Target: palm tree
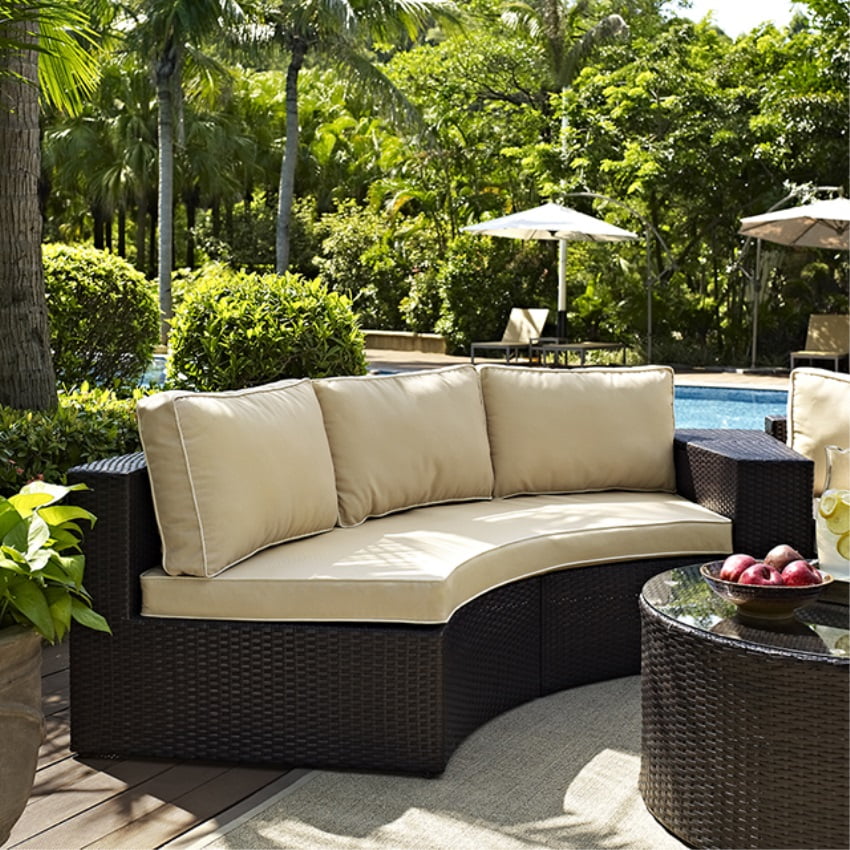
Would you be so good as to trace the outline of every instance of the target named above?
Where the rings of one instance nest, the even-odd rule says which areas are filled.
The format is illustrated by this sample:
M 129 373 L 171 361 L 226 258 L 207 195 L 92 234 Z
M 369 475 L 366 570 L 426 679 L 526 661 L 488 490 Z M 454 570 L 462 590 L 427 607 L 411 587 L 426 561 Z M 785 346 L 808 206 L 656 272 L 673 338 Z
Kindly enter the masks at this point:
M 202 59 L 199 50 L 208 38 L 226 33 L 228 25 L 240 20 L 243 15 L 240 5 L 234 0 L 133 0 L 122 7 L 134 27 L 128 34 L 128 41 L 150 62 L 157 89 L 159 170 L 158 197 L 158 271 L 162 341 L 167 342 L 172 311 L 171 276 L 173 261 L 173 230 L 175 119 L 180 133 L 183 95 L 182 80 L 184 65 L 189 58 Z
M 388 44 L 401 39 L 414 39 L 436 21 L 452 22 L 458 19 L 450 0 L 268 0 L 266 12 L 275 39 L 283 45 L 289 56 L 285 87 L 286 111 L 286 139 L 280 173 L 276 238 L 276 272 L 283 274 L 289 265 L 290 229 L 299 140 L 298 97 L 298 78 L 309 53 L 319 54 L 326 60 L 345 68 L 348 75 L 383 96 L 392 113 L 412 115 L 409 105 L 398 90 L 377 68 L 368 52 L 375 40 Z
M 46 0 L 22 4 L 19 0 L 0 0 L 0 300 L 0 403 L 20 409 L 53 409 L 57 403 L 56 387 L 50 347 L 41 253 L 41 216 L 38 203 L 38 184 L 40 169 L 39 124 L 39 92 L 52 104 L 72 109 L 80 104 L 79 87 L 92 85 L 96 64 L 86 49 L 93 44 L 92 34 L 78 6 Z

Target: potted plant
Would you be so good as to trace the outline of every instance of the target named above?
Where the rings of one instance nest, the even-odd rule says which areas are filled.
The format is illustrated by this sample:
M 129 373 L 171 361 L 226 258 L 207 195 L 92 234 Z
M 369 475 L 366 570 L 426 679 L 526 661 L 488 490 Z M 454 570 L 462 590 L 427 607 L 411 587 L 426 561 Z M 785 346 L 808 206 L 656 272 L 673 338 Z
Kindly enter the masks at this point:
M 79 548 L 83 533 L 79 521 L 95 523 L 95 516 L 81 507 L 59 504 L 71 490 L 85 489 L 85 485 L 62 486 L 34 480 L 8 499 L 0 496 L 0 785 L 4 790 L 0 800 L 0 845 L 4 844 L 27 802 L 34 778 L 43 725 L 41 706 L 41 646 L 43 640 L 54 643 L 63 639 L 74 621 L 93 629 L 109 632 L 109 627 L 104 618 L 92 609 L 92 600 L 83 587 L 84 556 Z

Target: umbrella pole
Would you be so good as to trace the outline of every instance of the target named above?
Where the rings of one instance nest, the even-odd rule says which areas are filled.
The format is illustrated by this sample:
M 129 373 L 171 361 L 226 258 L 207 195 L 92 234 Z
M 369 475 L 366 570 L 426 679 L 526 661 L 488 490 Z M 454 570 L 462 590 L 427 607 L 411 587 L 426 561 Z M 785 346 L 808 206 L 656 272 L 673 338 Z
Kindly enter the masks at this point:
M 751 369 L 755 370 L 756 366 L 758 334 L 758 321 L 761 281 L 761 240 L 757 238 L 756 245 L 756 252 L 755 273 L 753 281 L 753 316 L 751 364 Z
M 566 272 L 567 250 L 566 240 L 560 239 L 558 247 L 558 257 L 559 261 L 558 272 L 558 302 L 557 325 L 557 336 L 560 341 L 566 341 L 567 330 L 566 309 Z

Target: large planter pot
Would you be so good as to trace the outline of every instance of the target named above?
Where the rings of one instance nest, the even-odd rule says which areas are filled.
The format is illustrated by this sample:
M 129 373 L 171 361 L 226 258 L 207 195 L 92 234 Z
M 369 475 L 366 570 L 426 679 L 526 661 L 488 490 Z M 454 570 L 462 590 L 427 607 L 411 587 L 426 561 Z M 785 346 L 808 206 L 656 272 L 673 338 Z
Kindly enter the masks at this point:
M 26 805 L 33 785 L 39 750 L 43 736 L 43 717 L 41 703 L 41 637 L 33 630 L 19 627 L 0 630 L 0 845 L 4 844 Z

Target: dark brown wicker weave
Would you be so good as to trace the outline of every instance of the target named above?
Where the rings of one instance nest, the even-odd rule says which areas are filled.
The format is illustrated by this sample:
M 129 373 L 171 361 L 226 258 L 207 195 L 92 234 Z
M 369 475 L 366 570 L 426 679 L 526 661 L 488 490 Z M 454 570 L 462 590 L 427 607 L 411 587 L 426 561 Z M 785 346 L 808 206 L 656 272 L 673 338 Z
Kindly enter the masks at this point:
M 683 558 L 585 567 L 523 581 L 489 592 L 466 605 L 445 626 L 363 625 L 324 623 L 253 623 L 141 618 L 139 573 L 160 563 L 160 547 L 143 456 L 139 453 L 73 469 L 71 479 L 87 483 L 92 490 L 74 495 L 99 518 L 86 540 L 86 586 L 113 629 L 112 637 L 77 628 L 71 638 L 72 747 L 83 755 L 232 761 L 438 774 L 462 739 L 485 721 L 515 705 L 560 688 L 639 672 L 639 620 L 636 600 L 642 583 L 650 576 L 683 562 Z M 754 463 L 761 472 L 753 480 L 786 516 L 784 540 L 804 549 L 810 496 L 795 500 L 797 478 L 811 476 L 810 462 L 775 457 L 762 443 L 768 436 L 754 432 L 756 438 L 740 438 L 730 459 L 683 436 L 675 452 L 681 475 L 696 491 L 722 494 L 715 509 L 734 519 L 736 540 L 767 541 L 761 513 L 744 510 L 751 475 L 738 469 Z M 720 475 L 725 484 L 707 480 Z
M 701 848 L 846 848 L 850 845 L 848 768 L 848 693 L 850 689 L 850 659 L 801 651 L 811 636 L 789 636 L 787 649 L 776 629 L 764 636 L 775 645 L 757 644 L 759 629 L 746 628 L 747 642 L 684 623 L 650 604 L 645 593 L 640 600 L 642 623 L 642 753 L 640 789 L 646 805 L 660 822 L 687 843 Z M 807 618 L 848 630 L 847 606 L 820 603 L 805 612 Z M 664 575 L 652 580 L 657 594 L 664 594 Z
M 783 443 L 787 442 L 787 416 L 765 416 L 765 432 L 769 434 L 776 439 Z

